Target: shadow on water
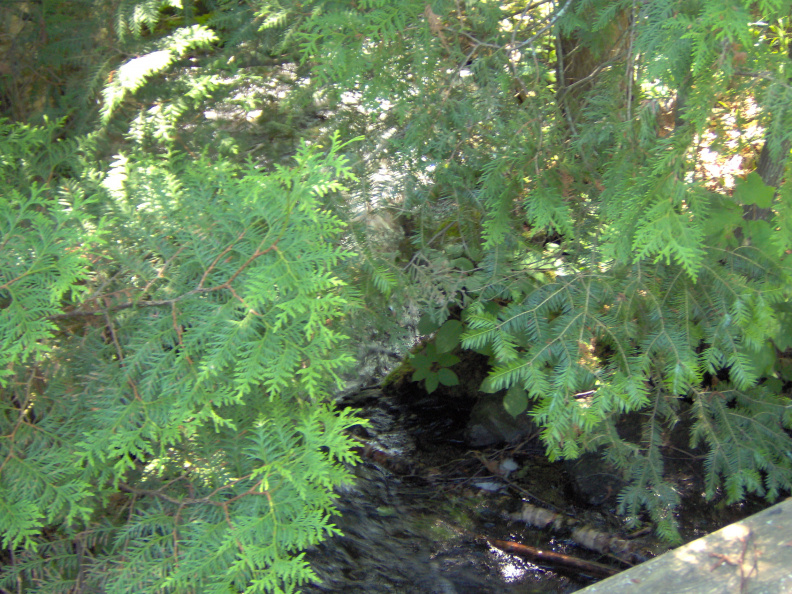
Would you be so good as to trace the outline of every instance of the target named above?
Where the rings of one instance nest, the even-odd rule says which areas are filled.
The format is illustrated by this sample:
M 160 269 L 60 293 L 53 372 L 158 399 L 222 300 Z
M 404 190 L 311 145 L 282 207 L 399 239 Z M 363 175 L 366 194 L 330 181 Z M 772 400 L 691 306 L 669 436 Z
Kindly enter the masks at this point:
M 358 408 L 360 416 L 370 419 L 369 428 L 359 428 L 363 461 L 355 469 L 356 483 L 339 490 L 339 516 L 333 520 L 342 533 L 308 552 L 307 559 L 322 582 L 304 587 L 303 592 L 417 593 L 436 594 L 499 593 L 560 593 L 573 592 L 591 582 L 579 581 L 504 553 L 490 545 L 485 537 L 505 539 L 518 538 L 523 542 L 531 538 L 524 531 L 517 536 L 503 512 L 514 497 L 500 490 L 487 492 L 486 472 L 476 474 L 460 471 L 473 465 L 485 470 L 461 442 L 446 439 L 458 433 L 458 422 L 438 414 L 433 425 L 436 440 L 416 439 L 416 426 L 409 427 L 414 414 L 377 390 L 369 390 L 343 403 Z
M 572 593 L 596 581 L 592 575 L 545 564 L 538 565 L 491 546 L 493 540 L 514 542 L 585 561 L 604 564 L 617 571 L 627 567 L 611 554 L 595 553 L 576 544 L 569 536 L 542 530 L 514 520 L 526 503 L 562 514 L 605 535 L 619 535 L 624 523 L 615 513 L 616 495 L 593 458 L 583 462 L 585 473 L 574 465 L 548 462 L 537 440 L 473 450 L 462 438 L 471 408 L 458 400 L 412 395 L 406 399 L 371 388 L 341 399 L 339 407 L 353 407 L 370 425 L 355 427 L 354 434 L 360 441 L 361 463 L 354 468 L 355 483 L 338 490 L 338 516 L 333 520 L 342 533 L 309 550 L 306 556 L 320 581 L 302 588 L 306 592 L 453 594 Z M 701 490 L 700 457 L 688 453 L 669 463 L 684 497 L 680 515 L 685 540 L 696 538 L 768 506 L 762 501 L 728 506 L 693 496 Z M 641 543 L 641 553 L 645 559 L 664 550 L 647 525 L 631 543 Z M 597 505 L 581 505 L 581 491 L 570 492 L 570 483 L 591 482 L 599 491 Z M 509 475 L 498 471 L 507 460 L 515 466 Z

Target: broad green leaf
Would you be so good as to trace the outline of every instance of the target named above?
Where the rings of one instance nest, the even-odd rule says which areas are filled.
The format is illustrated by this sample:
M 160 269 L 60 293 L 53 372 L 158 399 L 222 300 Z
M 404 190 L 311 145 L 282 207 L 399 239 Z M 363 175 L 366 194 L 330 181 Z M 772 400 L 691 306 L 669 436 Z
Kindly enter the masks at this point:
M 467 250 L 467 254 L 472 261 L 477 262 L 483 259 L 483 253 L 479 248 L 475 246 L 469 245 Z
M 489 357 L 493 356 L 493 351 L 490 344 L 486 344 L 472 349 L 476 353 Z
M 508 413 L 514 417 L 516 417 L 527 409 L 528 403 L 528 397 L 525 390 L 517 386 L 513 386 L 506 393 L 503 400 L 503 406 Z
M 785 313 L 780 316 L 780 328 L 777 336 L 773 339 L 778 350 L 782 352 L 792 347 L 792 317 L 787 313 Z M 786 311 L 782 309 L 781 311 Z
M 461 270 L 466 272 L 474 269 L 474 265 L 471 261 L 464 257 L 460 257 L 451 261 L 452 265 Z
M 460 358 L 451 353 L 443 353 L 438 355 L 436 359 L 436 363 L 440 366 L 445 367 L 450 367 L 460 362 Z
M 702 229 L 705 236 L 713 238 L 717 241 L 728 243 L 734 236 L 734 230 L 743 224 L 743 211 L 741 206 L 734 198 L 712 193 L 710 203 L 710 210 L 709 215 L 702 224 Z
M 484 306 L 484 311 L 494 316 L 496 316 L 500 313 L 503 308 L 500 304 L 494 301 L 488 301 Z
M 770 224 L 764 220 L 750 220 L 744 222 L 744 227 L 745 235 L 750 238 L 751 244 L 759 249 L 769 251 L 773 248 L 773 230 Z
M 412 382 L 416 382 L 420 381 L 424 379 L 428 376 L 430 372 L 428 367 L 426 368 L 416 369 L 412 376 Z
M 424 314 L 420 319 L 417 326 L 418 332 L 423 335 L 427 335 L 431 334 L 437 330 L 440 325 L 428 314 Z
M 420 354 L 413 355 L 410 360 L 410 363 L 414 369 L 419 370 L 428 370 L 431 366 L 433 362 L 433 359 L 430 359 L 427 355 L 423 353 L 418 353 Z
M 776 367 L 778 376 L 782 379 L 787 382 L 792 380 L 792 361 L 788 358 L 779 358 Z M 778 391 L 780 394 L 780 389 Z
M 762 376 L 772 373 L 776 360 L 776 353 L 775 346 L 768 342 L 765 346 L 758 351 L 754 351 L 748 350 L 748 355 L 758 375 Z
M 441 326 L 436 335 L 435 339 L 435 343 L 438 353 L 442 353 L 450 351 L 457 347 L 459 344 L 463 329 L 462 323 L 457 320 L 448 320 Z
M 439 378 L 437 374 L 430 374 L 425 381 L 425 388 L 427 393 L 430 394 L 434 392 L 437 388 L 439 384 Z
M 755 205 L 761 208 L 768 208 L 771 206 L 773 197 L 775 192 L 775 188 L 766 185 L 762 180 L 758 173 L 752 172 L 743 180 L 736 181 L 734 195 L 736 200 L 740 203 L 746 205 Z
M 493 394 L 499 391 L 499 388 L 494 387 L 492 379 L 488 376 L 482 383 L 479 388 L 479 391 L 485 393 Z
M 446 386 L 454 386 L 459 384 L 459 379 L 455 373 L 455 372 L 447 368 L 443 368 L 438 371 L 437 375 L 439 382 Z

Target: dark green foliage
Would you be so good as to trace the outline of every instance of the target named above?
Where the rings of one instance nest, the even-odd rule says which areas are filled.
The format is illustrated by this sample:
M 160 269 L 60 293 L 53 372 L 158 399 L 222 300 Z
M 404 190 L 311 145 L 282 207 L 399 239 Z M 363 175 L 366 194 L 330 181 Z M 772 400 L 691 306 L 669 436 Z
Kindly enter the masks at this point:
M 424 381 L 425 388 L 428 394 L 434 392 L 440 384 L 447 386 L 454 386 L 459 384 L 459 379 L 455 372 L 449 368 L 460 362 L 460 358 L 449 352 L 440 352 L 435 342 L 431 342 L 420 352 L 413 355 L 409 362 L 415 370 L 412 376 L 412 381 Z
M 343 464 L 354 460 L 344 430 L 354 421 L 322 404 L 351 358 L 346 336 L 371 328 L 394 335 L 401 307 L 427 312 L 435 338 L 412 362 L 426 388 L 455 384 L 453 348 L 473 349 L 489 357 L 493 371 L 482 389 L 506 389 L 505 407 L 515 414 L 530 405 L 551 457 L 573 457 L 598 447 L 630 482 L 620 497 L 621 509 L 633 520 L 647 510 L 665 537 L 675 539 L 677 494 L 664 466 L 665 435 L 683 415 L 692 419 L 690 442 L 706 450 L 707 495 L 714 498 L 723 484 L 729 501 L 753 492 L 772 498 L 792 487 L 789 350 L 792 346 L 789 257 L 792 247 L 789 1 L 513 2 L 395 1 L 75 0 L 16 4 L 2 15 L 2 113 L 17 121 L 0 123 L 0 360 L 0 531 L 11 569 L 2 575 L 2 587 L 41 591 L 173 592 L 288 591 L 311 576 L 298 552 L 331 532 L 332 487 L 348 478 Z M 743 164 L 728 175 L 711 175 L 702 160 L 703 149 Z M 625 412 L 645 419 L 639 438 L 627 441 L 614 428 Z M 762 151 L 748 130 L 763 130 Z
M 718 106 L 758 100 L 766 116 L 775 109 L 763 94 L 784 84 L 789 63 L 784 44 L 772 40 L 790 6 L 785 2 L 738 6 L 721 3 L 649 3 L 579 2 L 532 10 L 525 3 L 423 4 L 402 2 L 397 16 L 387 3 L 369 3 L 357 14 L 324 12 L 304 38 L 310 56 L 357 51 L 363 60 L 322 60 L 313 70 L 318 78 L 361 90 L 361 105 L 372 108 L 386 98 L 398 130 L 393 139 L 392 168 L 408 172 L 402 200 L 393 205 L 414 212 L 421 222 L 413 237 L 419 252 L 407 264 L 413 288 L 433 296 L 424 308 L 442 317 L 449 302 L 465 306 L 463 346 L 490 354 L 493 367 L 486 389 L 515 388 L 507 402 L 514 409 L 527 392 L 551 456 L 575 457 L 582 450 L 608 444 L 610 457 L 632 482 L 621 502 L 632 517 L 646 507 L 668 539 L 676 537 L 672 509 L 678 501 L 663 472 L 661 432 L 676 422 L 686 399 L 723 433 L 696 425 L 692 439 L 719 453 L 733 417 L 715 413 L 713 389 L 703 384 L 705 376 L 728 368 L 729 390 L 750 402 L 745 438 L 732 440 L 731 451 L 708 465 L 710 486 L 727 476 L 727 494 L 732 501 L 748 490 L 771 496 L 790 486 L 789 436 L 788 399 L 777 395 L 778 383 L 759 389 L 757 384 L 778 375 L 774 345 L 784 344 L 790 328 L 781 311 L 791 295 L 785 206 L 779 202 L 771 221 L 742 219 L 744 205 L 766 206 L 774 190 L 750 175 L 733 192 L 721 185 L 716 192 L 702 180 L 696 147 L 712 125 L 723 126 Z M 624 443 L 608 426 L 628 411 L 645 411 L 648 420 L 641 443 Z M 444 262 L 471 255 L 476 269 L 463 268 L 458 285 Z M 415 27 L 400 30 L 402 15 L 418 15 Z M 427 279 L 411 268 L 423 258 Z M 746 73 L 745 68 L 771 73 L 765 78 Z

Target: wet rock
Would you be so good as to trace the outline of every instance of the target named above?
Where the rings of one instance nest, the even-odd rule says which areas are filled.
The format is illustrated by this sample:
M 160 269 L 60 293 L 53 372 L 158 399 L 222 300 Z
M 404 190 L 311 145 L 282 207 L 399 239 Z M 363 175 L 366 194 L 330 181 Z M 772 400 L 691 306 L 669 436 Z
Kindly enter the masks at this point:
M 594 452 L 585 453 L 579 459 L 565 461 L 565 467 L 570 483 L 572 493 L 580 502 L 595 506 L 614 504 L 619 493 L 627 484 L 618 469 L 604 459 L 605 450 L 601 449 Z M 640 444 L 644 419 L 640 413 L 632 413 L 621 416 L 616 423 L 616 427 L 619 437 L 632 444 Z M 681 442 L 678 447 L 685 447 Z
M 602 454 L 598 452 L 589 452 L 574 460 L 565 461 L 565 468 L 569 477 L 571 489 L 575 497 L 583 503 L 595 506 L 611 503 L 615 501 L 618 494 L 626 484 L 617 470 L 613 466 L 603 459 Z
M 483 394 L 473 408 L 465 432 L 465 439 L 467 444 L 473 447 L 483 447 L 503 442 L 516 442 L 529 437 L 537 432 L 537 426 L 526 413 L 514 417 L 503 408 L 503 393 L 495 394 Z
M 501 461 L 499 465 L 499 472 L 500 476 L 506 477 L 514 471 L 518 470 L 519 466 L 512 458 L 508 458 Z
M 503 491 L 507 488 L 505 484 L 497 481 L 480 481 L 472 483 L 474 486 L 481 490 L 494 493 Z

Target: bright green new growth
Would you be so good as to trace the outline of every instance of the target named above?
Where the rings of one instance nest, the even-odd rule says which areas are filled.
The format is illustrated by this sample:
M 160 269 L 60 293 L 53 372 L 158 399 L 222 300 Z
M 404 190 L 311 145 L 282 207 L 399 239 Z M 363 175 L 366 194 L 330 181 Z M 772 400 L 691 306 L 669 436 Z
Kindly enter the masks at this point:
M 350 360 L 337 324 L 355 305 L 335 269 L 352 255 L 337 243 L 345 224 L 321 206 L 320 198 L 353 178 L 336 141 L 326 150 L 302 146 L 292 167 L 278 167 L 273 173 L 202 159 L 119 157 L 99 185 L 86 182 L 93 197 L 88 201 L 76 184 L 58 189 L 58 202 L 46 187 L 9 188 L 2 204 L 2 251 L 0 255 L 0 333 L 4 368 L 0 453 L 0 530 L 4 546 L 18 549 L 16 562 L 1 578 L 6 590 L 35 578 L 40 589 L 98 589 L 109 592 L 180 591 L 227 592 L 229 586 L 244 592 L 289 591 L 313 575 L 297 552 L 332 533 L 333 487 L 350 478 L 344 464 L 356 461 L 345 428 L 359 421 L 319 403 Z M 73 545 L 92 551 L 92 560 L 77 574 L 46 570 Z M 60 537 L 41 539 L 44 526 L 62 524 Z M 27 132 L 5 126 L 4 142 Z

